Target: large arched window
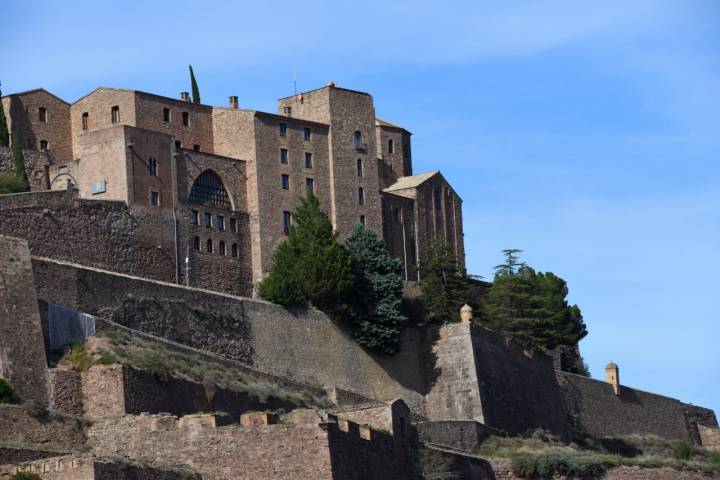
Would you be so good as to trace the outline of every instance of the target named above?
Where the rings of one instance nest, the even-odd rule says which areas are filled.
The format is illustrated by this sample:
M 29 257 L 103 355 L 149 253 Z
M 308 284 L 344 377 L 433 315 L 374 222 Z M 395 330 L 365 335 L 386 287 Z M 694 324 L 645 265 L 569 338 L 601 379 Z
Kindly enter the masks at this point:
M 192 186 L 189 198 L 190 203 L 205 205 L 212 205 L 227 208 L 232 208 L 231 202 L 220 177 L 214 172 L 210 170 L 206 170 L 196 178 Z

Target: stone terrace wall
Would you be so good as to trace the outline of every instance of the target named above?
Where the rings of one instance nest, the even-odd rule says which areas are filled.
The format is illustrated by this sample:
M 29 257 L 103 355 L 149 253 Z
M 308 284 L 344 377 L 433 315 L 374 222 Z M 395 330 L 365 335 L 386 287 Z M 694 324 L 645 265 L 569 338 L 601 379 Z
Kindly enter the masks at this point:
M 185 480 L 199 479 L 199 477 L 187 471 L 177 471 L 141 465 L 135 465 L 116 460 L 96 459 L 89 455 L 74 455 L 56 456 L 56 457 L 10 465 L 0 466 L 0 479 L 8 478 L 18 471 L 35 473 L 48 480 Z
M 19 239 L 0 236 L 0 378 L 6 379 L 13 385 L 17 397 L 21 400 L 35 400 L 45 404 L 48 400 L 46 373 L 47 366 L 40 318 L 27 242 Z
M 2 435 L 0 439 L 4 442 L 22 444 L 30 443 L 37 444 L 47 444 L 73 446 L 78 446 L 84 442 L 84 436 L 83 425 L 78 419 L 51 414 L 46 417 L 36 418 L 29 414 L 23 407 L 15 405 L 0 404 L 0 431 Z
M 671 439 L 683 439 L 696 443 L 685 413 L 691 407 L 678 400 L 622 386 L 617 397 L 608 383 L 564 372 L 557 372 L 558 378 L 568 411 L 576 426 L 590 435 L 597 437 L 636 434 L 652 434 Z M 717 422 L 713 415 L 707 419 L 708 427 L 717 427 Z
M 234 420 L 239 420 L 242 413 L 255 410 L 290 410 L 298 406 L 290 402 L 271 397 L 262 401 L 245 393 L 221 389 L 209 390 L 202 384 L 176 378 L 161 380 L 154 374 L 119 365 L 102 366 L 96 365 L 83 375 L 83 389 L 84 407 L 88 418 L 93 420 L 127 414 L 156 413 L 164 412 L 179 415 L 202 412 L 217 411 L 225 412 Z
M 356 392 L 369 398 L 389 401 L 402 397 L 417 414 L 422 407 L 423 371 L 418 356 L 423 354 L 422 338 L 416 330 L 408 329 L 405 334 L 403 351 L 394 356 L 369 354 L 324 314 L 313 310 L 291 311 L 270 303 L 142 279 L 44 259 L 35 259 L 35 275 L 40 297 L 79 310 L 108 319 L 130 328 L 242 362 L 256 370 L 314 385 L 330 385 Z
M 0 445 L 0 465 L 7 465 L 32 461 L 44 458 L 54 457 L 59 455 L 59 452 L 40 450 L 29 448 L 5 447 L 1 446 Z
M 74 371 L 53 369 L 48 369 L 49 407 L 52 411 L 56 411 L 65 415 L 78 416 L 83 415 L 82 404 L 82 387 L 80 374 Z
M 471 327 L 471 335 L 480 393 L 483 407 L 484 423 L 493 428 L 503 430 L 513 434 L 522 434 L 537 427 L 542 428 L 562 437 L 568 437 L 567 417 L 563 407 L 563 398 L 556 379 L 551 357 L 543 354 L 528 354 L 515 342 L 480 327 Z
M 670 468 L 653 468 L 625 467 L 617 467 L 609 470 L 600 480 L 696 480 L 719 479 L 720 475 L 714 475 L 710 476 L 697 472 L 681 471 Z M 512 474 L 511 463 L 509 460 L 491 460 L 490 462 L 494 471 L 494 479 L 499 480 L 524 480 Z M 553 480 L 561 480 L 565 477 L 553 476 Z
M 424 442 L 435 445 L 457 449 L 468 452 L 474 452 L 479 448 L 484 440 L 494 433 L 491 429 L 476 421 L 452 420 L 444 421 L 432 421 L 418 422 L 416 425 L 418 432 L 419 439 Z

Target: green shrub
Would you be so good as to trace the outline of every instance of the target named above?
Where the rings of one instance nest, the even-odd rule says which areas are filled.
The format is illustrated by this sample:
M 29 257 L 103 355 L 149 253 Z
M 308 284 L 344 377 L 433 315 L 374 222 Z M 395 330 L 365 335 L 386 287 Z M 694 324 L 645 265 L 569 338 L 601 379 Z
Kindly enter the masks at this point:
M 19 193 L 27 191 L 27 186 L 24 179 L 19 177 L 14 174 L 4 174 L 0 176 L 0 194 L 6 194 Z
M 27 472 L 18 472 L 9 477 L 9 480 L 42 480 L 42 479 L 38 474 Z
M 70 357 L 72 369 L 78 372 L 85 372 L 94 364 L 94 360 L 86 348 L 84 343 L 75 343 L 71 346 Z
M 4 379 L 0 377 L 0 404 L 5 403 L 14 403 L 16 400 L 16 398 L 13 387 Z
M 602 476 L 607 469 L 606 463 L 600 458 L 591 454 L 584 455 L 575 453 L 554 452 L 536 454 L 524 453 L 516 454 L 512 460 L 512 470 L 515 475 L 522 478 L 549 478 L 555 475 L 562 475 L 568 478 L 596 478 Z
M 692 448 L 688 442 L 684 440 L 682 440 L 675 445 L 673 449 L 673 455 L 676 459 L 683 460 L 689 460 L 692 456 Z
M 23 404 L 23 407 L 27 413 L 36 418 L 42 418 L 48 415 L 48 411 L 46 406 L 42 403 L 36 400 L 29 400 Z
M 712 451 L 708 453 L 708 459 L 710 463 L 716 465 L 720 465 L 720 452 L 716 451 Z

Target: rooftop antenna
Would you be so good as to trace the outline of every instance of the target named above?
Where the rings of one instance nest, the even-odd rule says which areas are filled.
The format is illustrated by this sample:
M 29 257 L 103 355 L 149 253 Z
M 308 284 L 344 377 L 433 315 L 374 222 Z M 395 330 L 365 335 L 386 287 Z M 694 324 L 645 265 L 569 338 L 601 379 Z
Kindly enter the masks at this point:
M 296 69 L 294 65 L 293 67 L 293 81 L 294 95 L 297 95 L 297 90 L 296 73 Z

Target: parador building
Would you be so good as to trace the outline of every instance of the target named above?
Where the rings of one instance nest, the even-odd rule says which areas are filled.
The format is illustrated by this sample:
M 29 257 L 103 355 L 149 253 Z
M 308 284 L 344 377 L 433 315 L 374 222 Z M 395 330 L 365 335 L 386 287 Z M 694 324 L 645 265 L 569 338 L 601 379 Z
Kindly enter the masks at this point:
M 461 199 L 438 170 L 413 175 L 410 131 L 376 117 L 372 95 L 338 87 L 330 81 L 326 87 L 279 99 L 277 114 L 239 108 L 237 96 L 230 96 L 227 108 L 192 103 L 187 92 L 180 93 L 180 100 L 138 91 L 100 87 L 71 104 L 42 89 L 9 95 L 2 98 L 10 130 L 16 135 L 25 150 L 33 191 L 77 189 L 80 201 L 123 201 L 129 215 L 138 222 L 139 238 L 149 247 L 161 245 L 167 257 L 161 266 L 133 265 L 130 270 L 153 278 L 248 296 L 269 270 L 274 249 L 286 236 L 293 220 L 291 213 L 306 190 L 315 192 L 342 239 L 358 221 L 382 235 L 391 253 L 403 260 L 405 280 L 416 280 L 418 259 L 431 236 L 446 241 L 464 266 Z

